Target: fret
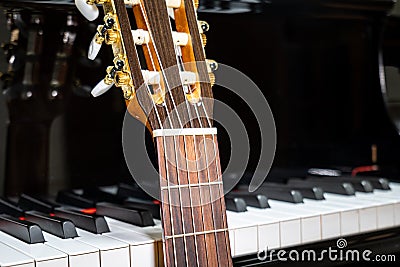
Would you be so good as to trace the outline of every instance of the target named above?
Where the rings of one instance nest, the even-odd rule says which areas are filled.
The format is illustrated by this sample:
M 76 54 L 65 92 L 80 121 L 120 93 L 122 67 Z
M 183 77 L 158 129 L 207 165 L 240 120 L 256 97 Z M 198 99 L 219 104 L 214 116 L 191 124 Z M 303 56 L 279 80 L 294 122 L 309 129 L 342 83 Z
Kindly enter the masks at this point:
M 222 232 L 227 232 L 230 230 L 228 229 L 215 229 L 217 230 L 212 230 L 199 232 L 195 232 L 183 234 L 167 236 L 164 236 L 165 239 L 173 239 L 185 237 L 200 235 L 210 234 L 214 234 Z
M 162 186 L 161 189 L 162 190 L 174 189 L 179 188 L 188 188 L 193 187 L 210 186 L 217 185 L 221 185 L 224 183 L 221 181 L 216 181 L 214 182 L 208 182 L 192 184 L 191 183 L 187 184 L 174 185 L 166 186 Z

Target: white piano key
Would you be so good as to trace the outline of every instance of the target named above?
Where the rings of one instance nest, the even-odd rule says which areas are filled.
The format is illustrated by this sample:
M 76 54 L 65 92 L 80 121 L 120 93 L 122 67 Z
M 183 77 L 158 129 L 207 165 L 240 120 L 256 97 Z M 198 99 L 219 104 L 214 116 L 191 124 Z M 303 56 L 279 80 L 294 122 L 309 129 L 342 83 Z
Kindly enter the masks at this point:
M 301 217 L 294 215 L 286 213 L 274 211 L 271 209 L 259 209 L 251 207 L 248 207 L 248 213 L 242 213 L 246 216 L 249 216 L 250 219 L 253 216 L 260 216 L 266 218 L 277 219 L 280 223 L 280 237 L 281 247 L 286 247 L 294 245 L 298 245 L 301 244 Z
M 72 238 L 67 239 L 63 239 L 46 232 L 43 232 L 46 241 L 46 245 L 54 248 L 68 255 L 69 267 L 88 267 L 86 266 L 95 267 L 100 267 L 100 255 L 98 249 Z
M 111 218 L 106 216 L 105 218 L 110 228 L 111 229 L 120 228 L 136 232 L 145 236 L 151 237 L 153 240 L 158 241 L 162 241 L 162 228 L 161 221 L 159 220 L 154 220 L 155 224 L 155 226 L 153 226 L 141 227 L 124 222 Z
M 68 258 L 66 254 L 60 251 L 48 246 L 43 243 L 29 244 L 22 241 L 0 231 L 0 239 L 2 243 L 7 245 L 12 248 L 21 252 L 34 259 L 36 267 L 68 267 Z
M 359 225 L 359 213 L 358 208 L 352 206 L 344 203 L 333 203 L 326 200 L 320 200 L 304 199 L 305 204 L 312 206 L 309 208 L 316 208 L 321 210 L 322 239 L 327 239 L 336 237 L 340 235 L 341 236 L 356 234 L 360 232 Z M 339 213 L 339 217 L 335 214 Z
M 272 210 L 275 210 L 295 215 L 301 217 L 301 242 L 304 243 L 313 242 L 321 240 L 321 213 L 317 211 L 314 207 L 310 209 L 310 208 L 302 203 L 292 204 L 294 203 L 289 203 L 281 201 L 273 200 L 268 200 Z M 261 211 L 263 209 L 258 209 Z
M 137 266 L 160 266 L 158 260 L 158 246 L 154 239 L 145 236 L 138 233 L 134 232 L 121 228 L 113 228 L 110 233 L 105 233 L 102 235 L 121 241 L 130 245 L 131 267 Z M 147 257 L 143 257 L 144 254 Z
M 227 211 L 227 220 L 230 231 L 231 252 L 232 256 L 239 256 L 254 253 L 258 251 L 258 230 L 256 225 L 252 222 L 245 220 L 240 219 L 237 215 L 232 213 L 234 212 Z
M 0 243 L 0 266 L 3 267 L 35 267 L 34 259 L 6 245 L 7 244 Z
M 244 214 L 230 211 L 227 211 L 228 225 L 229 229 L 235 228 L 236 229 L 242 227 L 247 227 L 255 225 L 257 226 L 257 234 L 258 238 L 257 251 L 263 250 L 267 248 L 273 249 L 281 247 L 280 236 L 280 227 L 279 220 L 264 217 L 260 216 L 255 216 L 250 218 L 246 216 L 241 216 Z M 237 242 L 248 242 L 245 240 L 241 240 L 237 239 Z
M 382 229 L 395 226 L 395 207 L 396 201 L 392 200 L 393 199 L 379 197 L 374 193 L 367 193 L 357 192 L 355 196 L 334 196 L 333 198 L 340 201 L 350 202 L 354 205 L 359 204 L 368 208 L 360 208 L 360 215 L 365 217 L 366 219 L 360 222 L 361 231 L 363 231 L 363 225 L 365 231 L 369 230 L 369 223 L 375 221 L 371 218 L 375 217 L 376 225 L 376 229 Z M 370 218 L 370 221 L 367 221 L 367 218 Z
M 375 204 L 377 208 L 377 228 L 382 229 L 395 226 L 395 205 L 400 202 L 387 197 L 381 197 L 374 193 L 370 193 L 356 192 L 356 199 L 368 200 L 370 204 L 371 203 Z
M 114 239 L 103 235 L 95 234 L 85 231 L 81 229 L 77 228 L 78 237 L 74 239 L 99 249 L 100 253 L 100 261 L 102 267 L 112 267 L 116 266 L 121 267 L 130 267 L 130 259 L 129 246 L 128 244 Z
M 359 215 L 359 220 L 360 232 L 364 232 L 373 231 L 378 229 L 377 210 L 377 206 L 373 203 L 367 203 L 369 202 L 362 199 L 356 199 L 355 196 L 344 196 L 326 193 L 325 192 L 325 197 L 327 200 L 327 202 L 336 203 L 341 203 L 358 209 Z

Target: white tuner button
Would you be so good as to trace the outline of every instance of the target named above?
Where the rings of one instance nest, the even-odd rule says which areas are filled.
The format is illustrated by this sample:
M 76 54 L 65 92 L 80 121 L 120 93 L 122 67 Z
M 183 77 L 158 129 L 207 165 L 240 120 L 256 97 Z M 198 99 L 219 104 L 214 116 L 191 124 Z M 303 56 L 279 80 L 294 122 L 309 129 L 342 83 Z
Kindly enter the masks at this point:
M 77 8 L 87 20 L 92 21 L 96 19 L 99 15 L 99 11 L 95 4 L 93 5 L 87 4 L 86 0 L 75 0 L 75 4 Z
M 88 57 L 90 60 L 94 60 L 97 56 L 102 46 L 102 44 L 98 44 L 100 43 L 96 42 L 96 39 L 97 33 L 92 40 L 89 47 L 88 53 Z
M 97 97 L 103 94 L 109 90 L 113 87 L 114 83 L 110 84 L 111 85 L 106 84 L 104 80 L 103 80 L 99 82 L 91 92 L 91 94 L 95 97 Z

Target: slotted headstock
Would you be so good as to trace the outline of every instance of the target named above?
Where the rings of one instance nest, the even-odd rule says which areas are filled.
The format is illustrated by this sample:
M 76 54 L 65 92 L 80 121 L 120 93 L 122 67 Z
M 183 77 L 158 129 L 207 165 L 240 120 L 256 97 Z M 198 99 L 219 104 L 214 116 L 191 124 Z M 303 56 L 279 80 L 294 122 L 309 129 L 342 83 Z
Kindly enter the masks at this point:
M 206 22 L 198 21 L 196 11 L 198 0 L 75 0 L 77 7 L 87 19 L 93 20 L 99 13 L 95 4 L 102 4 L 104 11 L 104 24 L 99 26 L 89 50 L 89 58 L 94 59 L 99 51 L 102 43 L 106 44 L 111 46 L 115 57 L 113 66 L 108 67 L 106 78 L 95 87 L 92 94 L 98 96 L 104 93 L 114 86 L 121 88 L 130 113 L 142 122 L 151 130 L 166 128 L 191 128 L 212 127 L 209 118 L 212 114 L 212 94 L 211 85 L 216 80 L 212 72 L 218 67 L 215 61 L 205 59 L 204 47 L 206 43 L 205 32 L 210 28 Z M 132 28 L 129 19 L 127 6 L 131 6 L 134 15 L 136 27 Z

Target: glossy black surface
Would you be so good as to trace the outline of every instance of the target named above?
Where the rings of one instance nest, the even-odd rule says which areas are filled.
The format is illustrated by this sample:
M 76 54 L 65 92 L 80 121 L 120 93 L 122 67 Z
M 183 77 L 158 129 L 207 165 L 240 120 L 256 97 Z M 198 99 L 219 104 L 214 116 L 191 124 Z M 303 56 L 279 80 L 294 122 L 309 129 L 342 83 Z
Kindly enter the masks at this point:
M 0 215 L 0 230 L 27 243 L 30 244 L 42 243 L 45 241 L 43 235 L 41 228 L 38 225 L 28 221 L 19 219 L 8 215 Z

